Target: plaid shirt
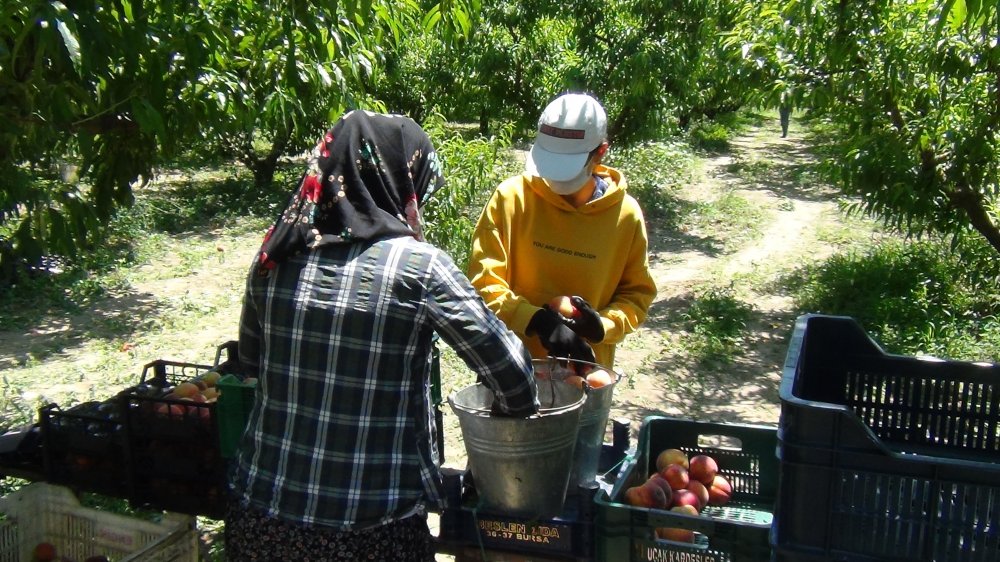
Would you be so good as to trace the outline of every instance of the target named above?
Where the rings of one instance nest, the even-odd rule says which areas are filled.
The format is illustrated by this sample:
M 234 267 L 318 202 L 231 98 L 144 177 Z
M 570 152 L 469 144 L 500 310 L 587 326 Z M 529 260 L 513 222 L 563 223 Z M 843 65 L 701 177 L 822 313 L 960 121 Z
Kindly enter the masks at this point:
M 265 277 L 250 273 L 240 326 L 239 349 L 241 363 L 249 376 L 259 376 L 257 399 L 240 446 L 232 486 L 242 503 L 287 520 L 346 529 L 361 529 L 397 520 L 423 509 L 428 502 L 440 507 L 442 492 L 429 381 L 433 332 L 437 332 L 476 373 L 498 392 L 497 398 L 509 411 L 528 411 L 538 401 L 529 356 L 517 337 L 489 311 L 473 287 L 445 253 L 407 236 L 365 244 L 326 246 L 292 257 Z

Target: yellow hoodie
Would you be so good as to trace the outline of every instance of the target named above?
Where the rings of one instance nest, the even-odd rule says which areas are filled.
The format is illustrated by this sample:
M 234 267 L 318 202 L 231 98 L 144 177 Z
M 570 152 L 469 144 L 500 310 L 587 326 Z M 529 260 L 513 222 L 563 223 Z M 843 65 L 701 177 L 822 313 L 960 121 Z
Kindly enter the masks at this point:
M 561 295 L 584 297 L 600 314 L 606 332 L 602 342 L 592 343 L 598 363 L 612 368 L 616 344 L 641 325 L 656 294 L 656 287 L 649 271 L 647 252 L 648 239 L 642 212 L 636 200 L 626 193 L 626 182 L 619 170 L 599 165 L 594 172 L 609 184 L 604 195 L 576 209 L 553 191 L 539 178 L 527 175 L 512 177 L 500 184 L 484 208 L 474 232 L 469 267 L 469 277 L 487 304 L 507 326 L 524 340 L 533 357 L 541 358 L 547 355 L 538 338 L 525 336 L 526 326 L 540 306 Z

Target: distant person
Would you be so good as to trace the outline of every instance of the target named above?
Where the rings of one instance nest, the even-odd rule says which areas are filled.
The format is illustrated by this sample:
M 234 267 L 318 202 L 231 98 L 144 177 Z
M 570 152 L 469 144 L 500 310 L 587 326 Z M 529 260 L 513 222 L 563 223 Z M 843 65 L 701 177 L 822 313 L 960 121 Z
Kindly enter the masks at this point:
M 305 174 L 257 254 L 248 276 L 239 333 L 239 358 L 246 375 L 259 378 L 255 403 L 237 453 L 224 532 L 226 556 L 232 561 L 365 560 L 433 561 L 434 547 L 425 516 L 429 508 L 441 509 L 443 496 L 430 387 L 432 336 L 437 332 L 495 394 L 494 406 L 507 415 L 526 416 L 537 413 L 538 401 L 530 357 L 519 339 L 492 313 L 447 254 L 422 241 L 419 207 L 443 182 L 435 151 L 425 132 L 410 118 L 356 111 L 344 115 L 314 149 Z
M 791 100 L 788 92 L 782 92 L 780 97 L 779 106 L 779 119 L 782 132 L 781 138 L 786 138 L 787 136 L 790 120 L 791 110 Z
M 482 212 L 473 235 L 469 269 L 470 279 L 490 308 L 525 341 L 533 357 L 560 356 L 613 367 L 616 344 L 641 325 L 656 294 L 647 256 L 647 232 L 639 203 L 627 193 L 623 172 L 601 164 L 609 146 L 606 135 L 607 120 L 605 110 L 594 97 L 580 93 L 568 93 L 553 100 L 541 114 L 534 144 L 529 154 L 525 173 L 505 180 L 497 187 Z M 570 295 L 578 316 L 568 319 L 548 306 L 552 298 Z

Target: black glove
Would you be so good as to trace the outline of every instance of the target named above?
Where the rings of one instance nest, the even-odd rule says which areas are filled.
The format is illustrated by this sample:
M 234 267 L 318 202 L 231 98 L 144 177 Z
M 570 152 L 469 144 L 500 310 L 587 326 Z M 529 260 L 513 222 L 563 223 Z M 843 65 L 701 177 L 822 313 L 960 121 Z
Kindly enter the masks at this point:
M 605 330 L 599 314 L 586 300 L 578 296 L 573 296 L 569 299 L 578 312 L 573 317 L 564 319 L 564 323 L 576 333 L 582 337 L 594 343 L 600 343 L 604 338 L 605 334 Z
M 561 315 L 544 305 L 530 320 L 526 330 L 528 334 L 537 334 L 542 344 L 551 356 L 595 363 L 595 355 L 589 344 L 565 324 Z

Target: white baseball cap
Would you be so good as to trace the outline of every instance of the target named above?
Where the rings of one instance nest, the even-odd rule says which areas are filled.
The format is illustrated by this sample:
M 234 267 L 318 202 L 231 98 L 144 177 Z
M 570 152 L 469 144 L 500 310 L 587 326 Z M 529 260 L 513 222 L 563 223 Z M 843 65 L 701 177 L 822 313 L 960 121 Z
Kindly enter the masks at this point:
M 589 153 L 598 147 L 606 138 L 607 121 L 606 112 L 596 99 L 586 94 L 569 93 L 558 97 L 545 108 L 538 122 L 538 129 L 535 141 L 526 161 L 526 170 L 529 174 L 556 181 L 566 181 L 578 175 L 587 161 Z

